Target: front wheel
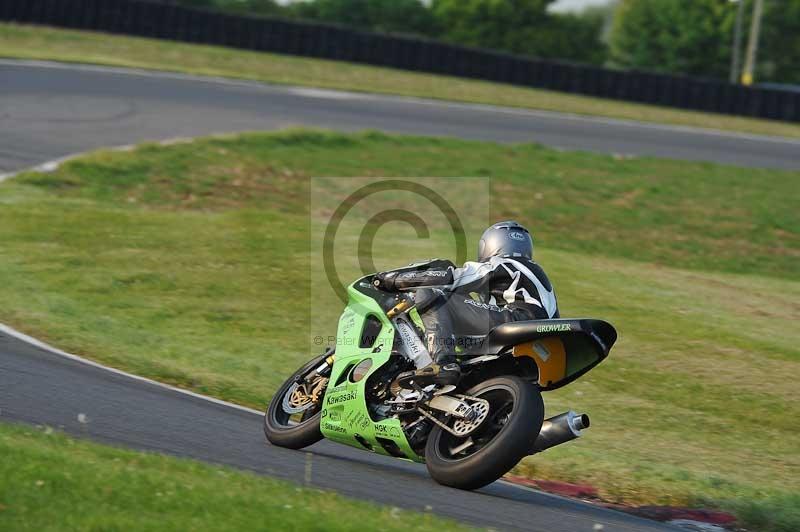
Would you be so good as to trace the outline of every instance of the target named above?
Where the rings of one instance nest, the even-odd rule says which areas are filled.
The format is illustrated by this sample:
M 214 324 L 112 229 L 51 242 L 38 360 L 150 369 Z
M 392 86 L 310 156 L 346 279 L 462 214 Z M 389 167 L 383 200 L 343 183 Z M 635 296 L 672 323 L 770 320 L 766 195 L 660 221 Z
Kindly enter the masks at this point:
M 437 426 L 431 430 L 426 444 L 425 457 L 428 470 L 433 479 L 441 484 L 461 489 L 477 489 L 498 479 L 510 470 L 525 456 L 529 454 L 540 431 L 544 417 L 544 407 L 540 392 L 533 384 L 515 376 L 501 376 L 478 384 L 466 392 L 466 395 L 483 399 L 489 403 L 489 413 L 479 427 L 465 438 L 460 438 Z
M 303 377 L 322 364 L 327 354 L 315 358 L 301 368 L 285 382 L 272 398 L 264 416 L 264 431 L 267 438 L 273 445 L 294 449 L 299 449 L 312 445 L 323 438 L 320 428 L 321 407 L 328 381 L 326 376 L 318 375 L 309 382 L 303 382 Z

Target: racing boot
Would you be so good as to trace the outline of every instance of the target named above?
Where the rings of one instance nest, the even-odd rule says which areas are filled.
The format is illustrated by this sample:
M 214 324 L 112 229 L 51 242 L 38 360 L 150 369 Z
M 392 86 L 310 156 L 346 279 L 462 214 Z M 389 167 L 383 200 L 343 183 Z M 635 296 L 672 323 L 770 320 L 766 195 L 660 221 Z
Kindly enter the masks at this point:
M 416 370 L 402 373 L 395 379 L 390 387 L 391 392 L 395 395 L 402 389 L 423 389 L 433 384 L 440 388 L 457 384 L 461 376 L 460 366 L 456 363 L 455 348 L 455 339 L 452 333 L 452 320 L 446 304 L 448 300 L 440 290 L 430 289 L 417 290 L 415 297 L 417 309 L 424 324 L 426 347 L 434 362 Z
M 451 385 L 457 385 L 461 376 L 461 369 L 456 360 L 453 335 L 442 335 L 442 327 L 438 324 L 429 323 L 426 338 L 427 348 L 435 362 L 419 369 L 402 373 L 396 378 L 391 387 L 391 390 L 425 388 L 433 384 L 440 388 Z
M 400 389 L 412 390 L 418 388 L 423 389 L 433 384 L 439 387 L 457 384 L 461 376 L 460 366 L 454 362 L 450 362 L 443 365 L 434 363 L 419 369 L 402 373 L 395 379 L 391 386 L 391 391 L 396 395 Z

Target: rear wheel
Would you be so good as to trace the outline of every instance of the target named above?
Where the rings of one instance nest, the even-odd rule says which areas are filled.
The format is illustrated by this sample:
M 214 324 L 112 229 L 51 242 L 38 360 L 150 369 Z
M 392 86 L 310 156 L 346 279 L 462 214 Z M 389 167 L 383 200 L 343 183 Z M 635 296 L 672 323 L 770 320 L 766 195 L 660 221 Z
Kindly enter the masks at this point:
M 287 380 L 273 397 L 265 413 L 264 422 L 264 431 L 267 438 L 272 444 L 293 449 L 300 449 L 315 443 L 323 438 L 320 428 L 321 407 L 328 380 L 326 376 L 316 376 L 305 383 L 302 378 L 321 365 L 327 354 L 312 359 Z
M 465 437 L 458 437 L 437 426 L 432 429 L 426 444 L 425 457 L 428 470 L 434 480 L 445 485 L 462 489 L 477 489 L 499 479 L 529 453 L 541 429 L 544 417 L 544 407 L 540 392 L 533 384 L 515 376 L 502 376 L 482 382 L 467 391 L 466 395 L 483 399 L 489 403 L 489 413 L 478 427 Z

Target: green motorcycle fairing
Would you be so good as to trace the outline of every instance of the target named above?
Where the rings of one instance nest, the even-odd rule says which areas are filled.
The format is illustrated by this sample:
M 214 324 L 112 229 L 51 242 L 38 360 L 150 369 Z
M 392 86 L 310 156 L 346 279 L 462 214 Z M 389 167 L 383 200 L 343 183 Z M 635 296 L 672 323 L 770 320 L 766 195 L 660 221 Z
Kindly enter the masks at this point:
M 395 418 L 388 418 L 375 422 L 370 415 L 366 399 L 366 387 L 369 377 L 390 361 L 396 331 L 377 299 L 383 295 L 375 289 L 363 277 L 347 288 L 348 304 L 339 320 L 336 343 L 335 359 L 323 401 L 320 424 L 321 432 L 326 438 L 340 443 L 386 455 L 421 462 L 425 459 L 415 453 L 407 440 L 399 420 Z

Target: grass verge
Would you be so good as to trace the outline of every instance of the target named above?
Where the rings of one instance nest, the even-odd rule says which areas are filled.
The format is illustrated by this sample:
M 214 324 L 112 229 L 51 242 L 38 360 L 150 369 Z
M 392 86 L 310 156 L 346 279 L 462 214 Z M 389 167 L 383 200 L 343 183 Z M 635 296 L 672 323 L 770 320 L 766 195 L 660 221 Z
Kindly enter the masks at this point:
M 429 515 L 388 508 L 348 499 L 339 495 L 230 469 L 166 456 L 124 450 L 73 439 L 56 432 L 0 423 L 0 529 L 48 531 L 75 530 L 144 530 L 177 531 L 193 530 L 236 531 L 242 530 L 345 531 L 358 529 L 377 530 L 459 530 L 458 524 Z
M 518 471 L 538 477 L 594 483 L 606 499 L 634 503 L 713 504 L 738 511 L 743 519 L 770 531 L 799 528 L 792 494 L 800 491 L 800 458 L 793 420 L 800 414 L 797 381 L 800 365 L 798 255 L 800 222 L 792 200 L 799 173 L 731 168 L 716 165 L 559 152 L 532 145 L 505 146 L 456 140 L 297 131 L 204 139 L 172 146 L 144 145 L 133 152 L 100 152 L 69 162 L 51 174 L 25 173 L 0 188 L 0 320 L 77 353 L 143 375 L 260 408 L 284 377 L 309 357 L 310 260 L 308 227 L 331 213 L 309 211 L 309 176 L 492 176 L 492 218 L 518 217 L 537 235 L 537 255 L 554 282 L 564 314 L 604 317 L 619 327 L 621 338 L 608 361 L 572 386 L 545 395 L 548 410 L 554 413 L 569 408 L 591 412 L 594 422 L 586 438 L 525 461 Z M 375 240 L 380 269 L 448 249 L 435 232 L 427 242 L 401 226 Z M 325 316 L 313 326 L 329 334 L 342 307 L 338 302 L 314 297 Z M 342 275 L 355 276 L 355 258 Z
M 0 57 L 86 63 L 174 71 L 195 74 L 257 80 L 265 82 L 400 95 L 543 110 L 770 135 L 800 137 L 800 126 L 781 122 L 665 108 L 501 84 L 346 63 L 240 50 L 89 32 L 0 23 Z

